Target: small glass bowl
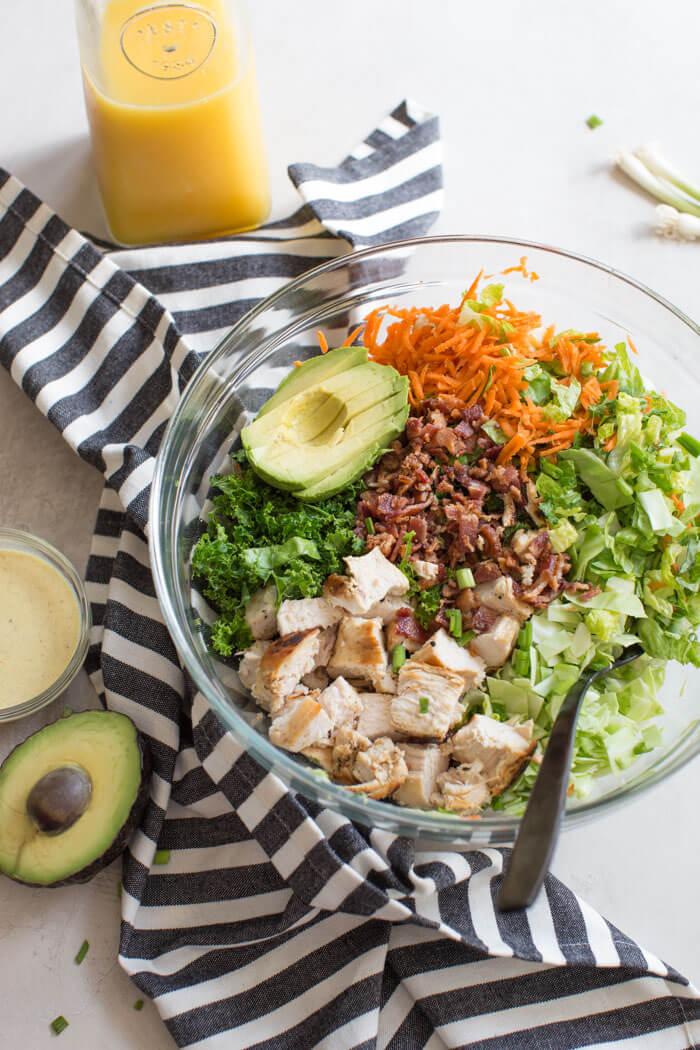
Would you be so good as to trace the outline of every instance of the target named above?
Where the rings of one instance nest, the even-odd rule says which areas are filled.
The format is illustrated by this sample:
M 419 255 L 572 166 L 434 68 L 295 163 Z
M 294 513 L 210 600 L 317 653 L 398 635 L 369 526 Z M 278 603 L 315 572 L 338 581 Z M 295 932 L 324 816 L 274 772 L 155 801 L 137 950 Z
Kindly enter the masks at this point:
M 33 714 L 59 697 L 68 687 L 81 669 L 87 654 L 91 624 L 90 609 L 82 580 L 69 560 L 50 543 L 30 533 L 0 526 L 0 550 L 11 550 L 31 555 L 45 562 L 55 570 L 71 588 L 78 606 L 79 624 L 78 640 L 70 660 L 59 678 L 46 689 L 30 699 L 10 707 L 0 708 L 0 723 L 13 721 Z

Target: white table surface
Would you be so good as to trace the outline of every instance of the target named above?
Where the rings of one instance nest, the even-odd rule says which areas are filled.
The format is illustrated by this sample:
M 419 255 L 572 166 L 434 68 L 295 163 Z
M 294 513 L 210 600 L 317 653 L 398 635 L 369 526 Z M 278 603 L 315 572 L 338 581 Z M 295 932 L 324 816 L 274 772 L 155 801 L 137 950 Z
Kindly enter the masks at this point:
M 507 0 L 480 5 L 464 0 L 355 0 L 349 5 L 323 0 L 257 0 L 252 15 L 276 215 L 290 211 L 297 197 L 285 174 L 290 161 L 336 162 L 400 99 L 409 95 L 442 115 L 447 196 L 438 231 L 501 234 L 548 242 L 603 260 L 642 280 L 697 318 L 700 281 L 700 244 L 674 244 L 652 235 L 653 204 L 611 171 L 609 158 L 615 147 L 658 138 L 686 169 L 700 173 L 698 42 L 700 35 L 700 5 L 689 0 L 596 0 L 588 4 Z M 131 1008 L 139 994 L 117 965 L 119 864 L 85 886 L 43 892 L 0 880 L 0 1044 L 4 1050 L 53 1046 L 48 1022 L 61 1012 L 71 1022 L 59 1045 L 74 1050 L 164 1050 L 174 1045 L 149 1002 L 139 1014 Z M 698 761 L 641 799 L 562 839 L 553 871 L 626 932 L 700 984 L 700 856 L 697 813 L 700 788 Z M 0 36 L 0 161 L 77 227 L 105 233 L 89 157 L 70 0 L 3 0 Z M 53 542 L 83 570 L 101 482 L 94 470 L 79 461 L 4 372 L 0 376 L 0 523 L 28 527 Z M 95 706 L 95 697 L 84 674 L 64 699 L 32 720 L 0 728 L 0 755 L 63 708 Z M 84 937 L 92 946 L 81 968 L 73 958 Z M 590 113 L 600 114 L 605 124 L 592 133 L 583 122 Z

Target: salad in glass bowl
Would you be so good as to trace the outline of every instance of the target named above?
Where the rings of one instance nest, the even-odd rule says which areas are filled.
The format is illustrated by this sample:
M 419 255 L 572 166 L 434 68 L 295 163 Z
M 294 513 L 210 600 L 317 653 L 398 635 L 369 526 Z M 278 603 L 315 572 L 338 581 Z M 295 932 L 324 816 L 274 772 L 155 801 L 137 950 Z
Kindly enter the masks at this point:
M 486 809 L 516 816 L 523 811 L 556 715 L 567 692 L 586 669 L 608 666 L 627 645 L 642 644 L 644 657 L 605 676 L 585 698 L 577 732 L 569 791 L 578 799 L 589 795 L 598 777 L 622 772 L 661 743 L 659 694 L 668 661 L 700 667 L 700 562 L 700 442 L 686 430 L 685 413 L 642 377 L 631 338 L 606 346 L 597 331 L 558 330 L 536 312 L 519 310 L 507 296 L 501 279 L 479 275 L 455 304 L 377 305 L 333 350 L 320 332 L 320 352 L 295 363 L 246 427 L 225 468 L 212 476 L 205 530 L 193 546 L 190 570 L 203 600 L 206 643 L 236 674 L 266 716 L 270 741 L 353 794 L 401 806 L 478 818 Z M 538 280 L 524 260 L 503 272 Z

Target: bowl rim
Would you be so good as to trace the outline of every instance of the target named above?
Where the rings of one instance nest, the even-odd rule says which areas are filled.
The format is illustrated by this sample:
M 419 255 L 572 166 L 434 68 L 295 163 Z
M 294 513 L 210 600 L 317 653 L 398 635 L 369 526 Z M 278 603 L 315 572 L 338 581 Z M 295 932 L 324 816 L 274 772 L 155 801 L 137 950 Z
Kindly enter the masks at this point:
M 185 388 L 166 427 L 157 453 L 150 496 L 148 541 L 156 593 L 169 632 L 185 668 L 196 686 L 241 746 L 250 749 L 254 758 L 270 771 L 283 770 L 282 778 L 290 790 L 304 790 L 293 783 L 301 781 L 319 802 L 364 825 L 383 828 L 394 824 L 393 833 L 442 842 L 477 845 L 480 838 L 484 843 L 513 840 L 522 818 L 497 811 L 485 812 L 478 824 L 455 815 L 390 806 L 383 802 L 357 796 L 298 762 L 295 757 L 276 747 L 249 725 L 234 705 L 224 704 L 231 720 L 223 719 L 222 702 L 210 692 L 211 682 L 176 614 L 177 594 L 171 596 L 167 583 L 166 560 L 162 529 L 172 530 L 177 517 L 174 513 L 168 522 L 159 512 L 164 493 L 165 467 L 172 437 L 186 409 L 189 398 L 244 327 L 291 292 L 322 275 L 349 264 L 399 250 L 450 243 L 491 244 L 542 252 L 588 266 L 623 282 L 655 301 L 700 338 L 700 325 L 663 296 L 623 271 L 575 252 L 536 241 L 493 235 L 467 234 L 438 234 L 387 242 L 343 254 L 306 271 L 261 300 L 245 313 L 199 364 Z M 647 769 L 604 797 L 578 802 L 563 815 L 562 828 L 575 827 L 638 796 L 670 777 L 700 753 L 700 735 L 686 755 L 668 754 L 654 771 Z M 238 360 L 235 371 L 228 381 L 229 386 L 255 349 Z M 692 730 L 687 729 L 678 744 L 682 743 Z
M 59 697 L 68 687 L 80 671 L 87 655 L 92 622 L 90 606 L 82 579 L 69 559 L 48 541 L 26 530 L 0 526 L 0 550 L 17 550 L 45 561 L 63 578 L 73 592 L 78 606 L 79 620 L 79 631 L 74 650 L 69 661 L 60 676 L 42 692 L 21 703 L 0 709 L 0 724 L 27 717 L 37 712 Z

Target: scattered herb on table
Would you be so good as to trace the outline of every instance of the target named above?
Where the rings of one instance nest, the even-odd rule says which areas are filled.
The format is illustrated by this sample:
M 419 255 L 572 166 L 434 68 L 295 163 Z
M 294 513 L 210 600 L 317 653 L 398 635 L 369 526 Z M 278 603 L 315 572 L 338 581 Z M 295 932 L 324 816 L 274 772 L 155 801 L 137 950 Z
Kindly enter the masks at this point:
M 354 484 L 335 496 L 318 503 L 303 503 L 292 495 L 269 486 L 252 471 L 241 451 L 233 454 L 234 470 L 233 474 L 211 478 L 215 493 L 207 533 L 200 538 L 193 551 L 192 564 L 194 576 L 206 582 L 202 592 L 220 614 L 211 630 L 211 645 L 220 656 L 228 657 L 250 645 L 253 639 L 244 615 L 245 605 L 256 590 L 269 584 L 277 586 L 277 605 L 283 600 L 318 596 L 328 575 L 345 571 L 343 556 L 363 553 L 365 543 L 354 531 L 358 486 Z
M 82 963 L 89 949 L 89 942 L 86 940 L 84 940 L 75 958 L 75 962 L 78 966 Z
M 60 1035 L 69 1024 L 69 1022 L 62 1015 L 58 1015 L 50 1024 L 50 1027 L 56 1035 Z
M 133 1005 L 133 1009 L 137 1011 L 141 1011 L 143 1008 L 144 1004 L 144 1000 L 143 999 L 139 999 L 135 1001 Z
M 602 125 L 603 123 L 602 119 L 595 114 L 591 114 L 586 121 L 587 126 L 592 130 L 593 130 Z
M 171 856 L 171 851 L 168 849 L 161 849 L 156 851 L 153 862 L 156 865 L 163 865 L 167 864 L 170 860 Z

